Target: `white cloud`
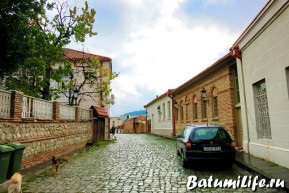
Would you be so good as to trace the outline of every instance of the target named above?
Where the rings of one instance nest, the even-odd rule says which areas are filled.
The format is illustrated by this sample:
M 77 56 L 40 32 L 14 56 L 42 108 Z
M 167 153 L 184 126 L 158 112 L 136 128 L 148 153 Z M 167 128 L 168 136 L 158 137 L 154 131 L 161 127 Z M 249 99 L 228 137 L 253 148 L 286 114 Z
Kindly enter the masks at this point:
M 175 87 L 199 72 L 207 66 L 211 64 L 216 60 L 220 53 L 225 52 L 227 53 L 229 48 L 236 36 L 229 33 L 229 30 L 223 29 L 216 24 L 215 26 L 189 26 L 172 16 L 173 12 L 171 14 L 159 18 L 152 28 L 145 27 L 141 27 L 136 31 L 129 33 L 131 41 L 130 41 L 125 44 L 123 48 L 124 55 L 130 56 L 122 61 L 121 66 L 134 66 L 133 70 L 130 74 L 133 78 L 134 81 L 129 83 L 134 84 L 141 83 L 148 86 L 151 89 L 155 89 L 159 92 L 163 91 L 169 88 Z
M 208 15 L 197 17 L 189 11 L 184 9 L 189 0 L 176 0 L 172 1 L 162 0 L 129 0 L 124 3 L 122 0 L 100 0 L 102 6 L 109 5 L 112 9 L 107 8 L 103 9 L 110 13 L 105 16 L 105 12 L 99 14 L 104 21 L 99 22 L 97 17 L 95 26 L 98 35 L 92 39 L 88 39 L 85 46 L 93 53 L 103 55 L 112 58 L 113 66 L 113 70 L 121 73 L 112 83 L 112 88 L 116 98 L 116 103 L 112 108 L 112 116 L 116 116 L 128 112 L 133 109 L 138 110 L 158 95 L 163 94 L 167 89 L 176 88 L 209 66 L 229 52 L 230 47 L 236 39 L 239 34 L 233 34 L 231 26 L 222 26 L 220 19 L 213 19 Z M 230 2 L 227 0 L 209 0 L 199 5 L 198 2 L 189 6 L 216 6 L 218 2 L 224 5 Z M 198 7 L 193 7 L 192 11 L 198 9 Z M 99 9 L 95 7 L 97 14 Z M 205 7 L 199 7 L 201 10 Z

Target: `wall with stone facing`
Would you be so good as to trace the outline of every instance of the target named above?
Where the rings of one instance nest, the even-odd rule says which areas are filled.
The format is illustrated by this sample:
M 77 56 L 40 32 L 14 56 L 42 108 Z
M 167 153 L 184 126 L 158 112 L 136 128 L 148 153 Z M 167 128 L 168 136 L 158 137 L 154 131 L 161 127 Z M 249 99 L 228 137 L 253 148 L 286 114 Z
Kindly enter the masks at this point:
M 0 134 L 1 144 L 5 144 L 11 142 L 18 142 L 22 143 L 27 146 L 25 147 L 22 163 L 22 168 L 26 168 L 43 162 L 51 159 L 52 155 L 60 156 L 64 155 L 81 148 L 85 147 L 86 143 L 91 141 L 92 135 L 92 127 L 91 122 L 60 122 L 56 123 L 44 122 L 14 122 L 2 121 L 0 124 L 0 128 L 1 132 Z
M 12 142 L 18 142 L 26 145 L 24 152 L 22 163 L 22 169 L 36 165 L 51 159 L 52 155 L 61 156 L 85 147 L 86 143 L 92 141 L 92 110 L 81 109 L 79 106 L 65 106 L 56 101 L 52 102 L 26 96 L 22 93 L 17 91 L 6 91 L 0 90 L 0 144 L 6 144 Z

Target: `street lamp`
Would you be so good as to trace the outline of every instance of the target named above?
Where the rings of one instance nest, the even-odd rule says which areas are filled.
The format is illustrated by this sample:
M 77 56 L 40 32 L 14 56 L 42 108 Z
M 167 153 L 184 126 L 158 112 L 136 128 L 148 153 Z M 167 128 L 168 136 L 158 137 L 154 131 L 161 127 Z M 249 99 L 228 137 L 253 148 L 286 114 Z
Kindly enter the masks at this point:
M 77 99 L 79 95 L 79 90 L 78 89 L 74 89 L 73 92 L 73 97 L 75 101 L 75 105 L 77 105 Z
M 177 109 L 178 109 L 178 105 L 177 101 L 174 101 L 174 108 Z
M 204 87 L 203 88 L 200 92 L 201 92 L 201 96 L 202 98 L 206 98 L 206 93 L 207 89 L 206 91 Z

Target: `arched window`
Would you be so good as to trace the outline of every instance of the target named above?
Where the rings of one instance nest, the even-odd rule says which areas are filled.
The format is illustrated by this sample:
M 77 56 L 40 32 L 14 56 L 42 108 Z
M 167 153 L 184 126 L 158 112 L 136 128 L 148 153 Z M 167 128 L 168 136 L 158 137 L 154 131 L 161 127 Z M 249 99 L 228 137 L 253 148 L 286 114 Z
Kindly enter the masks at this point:
M 193 108 L 193 119 L 196 120 L 198 119 L 198 108 L 197 101 L 197 97 L 195 94 L 193 97 L 193 104 L 192 102 Z
M 202 97 L 201 95 L 201 101 L 202 115 L 202 119 L 207 119 L 207 99 Z
M 219 116 L 218 113 L 219 113 L 218 110 L 218 100 L 217 89 L 214 87 L 212 90 L 212 112 L 213 118 L 215 118 Z
M 181 100 L 180 107 L 180 120 L 183 121 L 184 119 L 184 112 L 183 103 Z

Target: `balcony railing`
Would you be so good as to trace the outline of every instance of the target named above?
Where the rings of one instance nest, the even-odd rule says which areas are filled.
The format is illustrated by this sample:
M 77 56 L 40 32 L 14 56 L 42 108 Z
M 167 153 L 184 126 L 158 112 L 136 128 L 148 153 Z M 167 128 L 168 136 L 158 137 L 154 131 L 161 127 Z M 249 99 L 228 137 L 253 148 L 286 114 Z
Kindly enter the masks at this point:
M 86 121 L 90 120 L 91 118 L 91 110 L 89 110 L 81 109 L 81 117 L 80 115 L 81 120 Z
M 0 117 L 5 118 L 10 118 L 11 114 L 11 92 L 7 91 L 0 91 Z
M 75 115 L 75 107 L 63 105 L 60 105 L 60 119 L 63 120 L 75 120 L 76 116 Z
M 27 96 L 23 96 L 22 109 L 22 118 L 28 118 L 47 119 L 53 119 L 53 102 L 43 100 Z
M 4 119 L 8 119 L 13 118 L 14 120 L 17 113 L 16 119 L 29 119 L 29 118 L 45 120 L 66 120 L 77 121 L 81 120 L 86 121 L 91 121 L 91 110 L 82 109 L 76 110 L 80 107 L 63 105 L 62 104 L 58 105 L 54 105 L 55 102 L 49 101 L 44 100 L 24 95 L 20 92 L 14 91 L 6 91 L 0 89 L 0 118 Z M 79 114 L 75 115 L 78 110 Z M 22 106 L 22 111 L 20 110 Z M 57 117 L 56 115 L 57 112 Z

